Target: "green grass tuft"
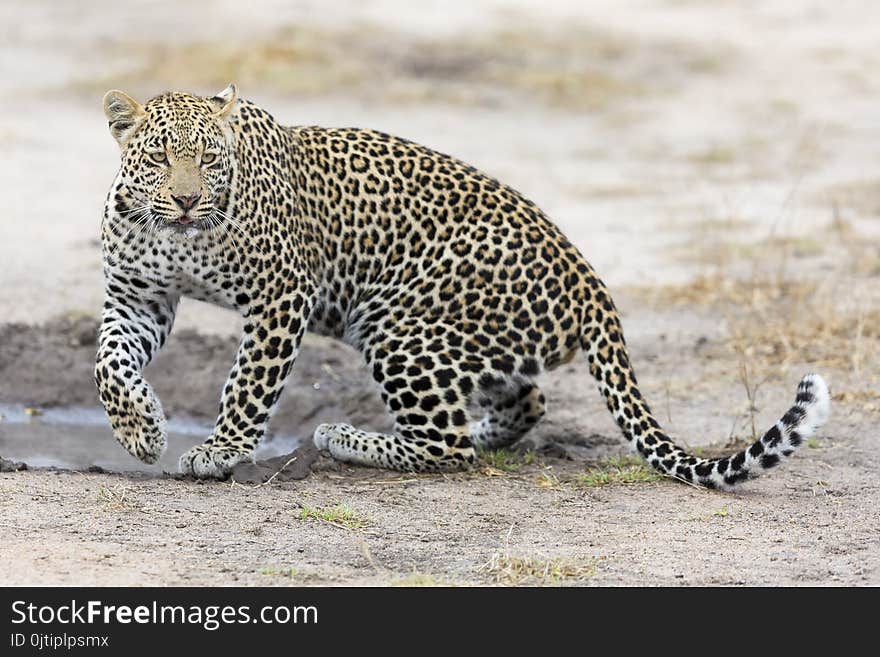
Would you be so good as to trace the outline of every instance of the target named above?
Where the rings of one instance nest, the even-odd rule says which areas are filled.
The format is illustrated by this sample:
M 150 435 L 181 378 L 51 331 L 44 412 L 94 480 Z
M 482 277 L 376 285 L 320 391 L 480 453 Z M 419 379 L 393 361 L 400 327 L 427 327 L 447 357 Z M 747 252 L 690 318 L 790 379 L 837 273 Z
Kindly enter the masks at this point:
M 520 452 L 503 449 L 495 450 L 481 450 L 478 454 L 480 461 L 484 466 L 505 472 L 516 472 L 524 466 L 533 464 L 535 460 L 535 451 Z
M 584 487 L 591 488 L 617 484 L 632 484 L 658 481 L 664 478 L 662 474 L 653 469 L 640 458 L 633 456 L 623 456 L 607 458 L 600 462 L 598 466 L 577 477 L 577 482 Z
M 355 529 L 363 527 L 367 524 L 367 520 L 356 511 L 347 505 L 339 504 L 332 506 L 315 508 L 304 506 L 300 509 L 299 520 L 317 520 L 350 529 Z

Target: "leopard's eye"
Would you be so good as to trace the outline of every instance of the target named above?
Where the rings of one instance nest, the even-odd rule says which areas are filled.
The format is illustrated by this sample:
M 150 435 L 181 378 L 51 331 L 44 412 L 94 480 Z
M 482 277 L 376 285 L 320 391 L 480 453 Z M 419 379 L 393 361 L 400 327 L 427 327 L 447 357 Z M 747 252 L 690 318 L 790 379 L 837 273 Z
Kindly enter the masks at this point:
M 209 165 L 213 163 L 217 160 L 217 154 L 210 152 L 206 152 L 202 154 L 201 161 L 202 165 Z
M 166 152 L 161 151 L 149 153 L 149 158 L 154 162 L 158 164 L 166 164 L 168 160 Z

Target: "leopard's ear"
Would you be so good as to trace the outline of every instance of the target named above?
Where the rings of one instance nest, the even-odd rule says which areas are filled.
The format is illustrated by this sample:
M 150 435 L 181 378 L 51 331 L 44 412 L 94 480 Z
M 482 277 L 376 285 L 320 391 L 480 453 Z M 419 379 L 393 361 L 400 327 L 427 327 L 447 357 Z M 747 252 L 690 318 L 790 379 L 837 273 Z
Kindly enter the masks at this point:
M 142 106 L 124 92 L 117 90 L 111 90 L 105 94 L 103 101 L 104 112 L 108 120 L 111 134 L 122 147 L 127 142 L 144 120 L 146 114 Z
M 237 107 L 238 96 L 235 84 L 230 83 L 225 89 L 208 100 L 216 107 L 215 116 L 222 121 L 228 121 L 234 114 Z

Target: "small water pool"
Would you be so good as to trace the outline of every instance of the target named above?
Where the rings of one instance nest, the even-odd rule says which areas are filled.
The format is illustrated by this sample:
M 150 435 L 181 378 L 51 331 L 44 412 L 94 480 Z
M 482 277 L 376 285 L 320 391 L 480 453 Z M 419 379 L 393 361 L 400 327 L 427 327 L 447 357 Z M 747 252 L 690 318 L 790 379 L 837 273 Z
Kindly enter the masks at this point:
M 0 404 L 0 456 L 9 460 L 26 462 L 30 467 L 55 467 L 82 471 L 94 465 L 114 472 L 133 471 L 156 473 L 177 472 L 179 457 L 191 447 L 204 441 L 210 434 L 213 425 L 198 420 L 175 417 L 168 420 L 168 445 L 161 459 L 153 465 L 145 464 L 128 453 L 114 438 L 103 410 L 99 408 L 53 408 L 36 411 L 17 405 Z M 298 436 L 270 436 L 257 450 L 257 459 L 264 459 L 290 452 L 303 442 Z

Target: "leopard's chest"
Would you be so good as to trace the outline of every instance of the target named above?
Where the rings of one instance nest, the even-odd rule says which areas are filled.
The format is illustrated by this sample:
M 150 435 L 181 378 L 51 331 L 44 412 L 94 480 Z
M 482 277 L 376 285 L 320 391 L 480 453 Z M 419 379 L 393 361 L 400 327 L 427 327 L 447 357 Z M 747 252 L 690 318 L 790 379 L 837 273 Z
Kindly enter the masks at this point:
M 218 262 L 193 260 L 176 263 L 170 278 L 172 287 L 181 295 L 228 308 L 237 308 L 241 305 L 237 300 L 248 288 L 249 277 L 243 272 L 226 262 Z
M 199 248 L 200 245 L 181 240 L 167 242 L 158 250 L 154 249 L 148 260 L 140 263 L 145 269 L 150 270 L 164 280 L 172 290 L 181 296 L 188 297 L 229 308 L 236 307 L 236 297 L 242 290 L 246 278 L 240 266 L 223 257 L 223 251 L 218 249 Z

